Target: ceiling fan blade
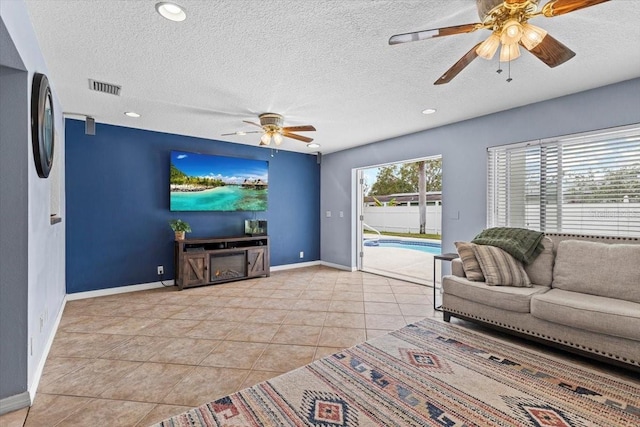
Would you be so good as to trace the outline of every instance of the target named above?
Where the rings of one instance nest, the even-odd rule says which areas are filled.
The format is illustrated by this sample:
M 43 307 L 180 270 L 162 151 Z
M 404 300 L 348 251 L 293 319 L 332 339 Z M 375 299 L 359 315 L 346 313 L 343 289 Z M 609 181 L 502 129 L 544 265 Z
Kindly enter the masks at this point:
M 433 85 L 439 85 L 448 83 L 455 77 L 479 55 L 476 52 L 477 49 L 482 42 L 481 42 L 476 45 L 469 51 L 458 61 L 437 80 Z
M 303 125 L 299 126 L 291 126 L 283 127 L 282 130 L 287 132 L 291 132 L 312 131 L 316 131 L 315 127 L 311 125 Z
M 313 141 L 313 138 L 310 138 L 308 137 L 295 134 L 284 131 L 283 130 L 282 134 L 285 138 L 286 137 L 298 140 L 309 143 L 309 142 Z
M 394 35 L 390 37 L 388 44 L 392 45 L 422 40 L 439 37 L 472 32 L 483 26 L 479 23 L 472 23 L 474 24 L 469 24 L 426 30 L 415 32 Z
M 557 16 L 602 3 L 610 1 L 608 0 L 552 0 L 545 5 L 542 10 L 542 14 L 547 17 L 552 17 Z
M 221 134 L 221 136 L 225 136 L 236 135 L 241 136 L 247 134 L 264 133 L 261 131 L 235 131 L 237 132 Z
M 577 55 L 573 51 L 550 35 L 548 33 L 539 44 L 533 48 L 529 50 L 533 55 L 552 68 L 562 64 Z
M 262 125 L 258 124 L 257 123 L 245 120 L 243 120 L 243 122 L 249 124 L 260 127 L 262 130 Z

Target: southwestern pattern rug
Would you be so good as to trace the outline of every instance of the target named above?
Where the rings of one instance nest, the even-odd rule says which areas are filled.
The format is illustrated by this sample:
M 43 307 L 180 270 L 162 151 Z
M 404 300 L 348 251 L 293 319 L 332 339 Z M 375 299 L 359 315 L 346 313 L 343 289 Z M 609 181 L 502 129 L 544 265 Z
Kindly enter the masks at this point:
M 536 426 L 540 427 L 613 426 L 640 427 L 640 382 L 626 381 L 587 369 L 571 365 L 552 356 L 516 346 L 458 326 L 426 319 L 384 336 L 371 340 L 275 378 L 201 406 L 157 424 L 162 427 L 225 426 L 310 426 L 314 427 L 363 426 Z

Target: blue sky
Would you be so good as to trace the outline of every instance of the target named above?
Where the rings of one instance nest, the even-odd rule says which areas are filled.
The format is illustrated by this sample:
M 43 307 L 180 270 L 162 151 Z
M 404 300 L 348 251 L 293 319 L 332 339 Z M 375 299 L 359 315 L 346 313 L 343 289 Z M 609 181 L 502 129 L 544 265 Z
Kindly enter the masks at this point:
M 376 181 L 377 175 L 380 168 L 381 167 L 375 167 L 371 168 L 365 169 L 363 171 L 363 176 L 365 183 L 366 189 L 370 190 L 372 186 Z
M 225 183 L 241 183 L 246 179 L 256 179 L 260 178 L 263 182 L 268 182 L 268 161 L 228 157 L 177 151 L 171 151 L 171 163 L 184 173 L 189 176 L 216 178 L 222 179 Z

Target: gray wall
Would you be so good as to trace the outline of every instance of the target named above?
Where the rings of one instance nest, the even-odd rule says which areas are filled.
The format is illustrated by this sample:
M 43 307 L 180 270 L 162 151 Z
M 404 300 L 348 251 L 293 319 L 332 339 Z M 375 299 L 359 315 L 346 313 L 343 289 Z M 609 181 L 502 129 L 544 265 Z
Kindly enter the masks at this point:
M 486 226 L 486 147 L 539 139 L 636 123 L 640 123 L 640 78 L 465 121 L 348 150 L 323 156 L 321 174 L 321 261 L 353 268 L 356 264 L 355 223 L 352 212 L 355 196 L 352 169 L 441 154 L 443 159 L 443 251 L 450 252 L 455 250 L 454 241 L 471 239 Z M 345 211 L 344 219 L 336 215 L 338 211 Z M 331 217 L 326 217 L 326 211 L 332 211 Z
M 0 177 L 2 195 L 0 217 L 2 227 L 1 266 L 2 274 L 0 310 L 2 312 L 0 350 L 1 371 L 0 388 L 0 412 L 10 409 L 16 409 L 14 405 L 26 406 L 35 391 L 46 356 L 47 346 L 53 339 L 55 322 L 60 314 L 65 295 L 64 148 L 64 124 L 61 107 L 55 91 L 55 82 L 50 79 L 54 103 L 56 137 L 53 168 L 60 168 L 60 196 L 62 223 L 50 224 L 52 180 L 39 178 L 35 169 L 30 131 L 30 98 L 33 75 L 37 72 L 49 74 L 23 0 L 0 1 L 2 69 L 1 77 L 2 95 L 0 105 L 1 166 Z M 15 74 L 16 62 L 23 72 Z M 10 316 L 9 322 L 5 322 L 4 316 Z
M 20 143 L 28 139 L 26 126 L 17 126 L 28 114 L 26 102 L 19 103 L 15 100 L 26 99 L 28 75 L 8 35 L 4 22 L 0 21 L 0 176 L 0 265 L 0 398 L 16 395 L 26 391 L 27 365 L 26 353 L 27 343 L 27 280 L 28 274 L 27 251 L 28 186 L 27 171 L 24 163 L 27 157 L 27 144 Z

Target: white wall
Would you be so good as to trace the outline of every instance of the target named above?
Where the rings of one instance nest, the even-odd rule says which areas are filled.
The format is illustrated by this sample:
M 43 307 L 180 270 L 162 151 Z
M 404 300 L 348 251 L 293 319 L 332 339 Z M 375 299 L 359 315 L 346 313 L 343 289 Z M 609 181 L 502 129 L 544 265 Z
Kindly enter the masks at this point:
M 0 126 L 14 137 L 8 140 L 2 140 L 2 144 L 14 144 L 22 154 L 13 160 L 26 174 L 26 210 L 23 214 L 26 221 L 26 233 L 16 237 L 18 246 L 25 244 L 27 263 L 26 278 L 14 283 L 0 283 L 3 292 L 13 288 L 27 293 L 27 305 L 13 308 L 20 313 L 16 316 L 24 319 L 24 324 L 10 325 L 0 325 L 0 328 L 26 328 L 27 342 L 1 342 L 1 346 L 12 346 L 13 352 L 18 355 L 20 361 L 7 360 L 8 366 L 2 365 L 2 380 L 0 384 L 0 402 L 9 402 L 15 395 L 15 387 L 4 389 L 5 379 L 10 378 L 13 385 L 17 379 L 22 394 L 26 391 L 33 393 L 46 356 L 45 352 L 46 346 L 55 332 L 53 326 L 63 304 L 65 293 L 65 249 L 64 148 L 64 124 L 61 105 L 56 95 L 55 82 L 50 80 L 54 100 L 55 127 L 58 138 L 55 142 L 54 167 L 60 167 L 60 214 L 62 222 L 54 225 L 50 223 L 51 180 L 39 178 L 36 173 L 30 136 L 30 105 L 31 83 L 35 72 L 49 74 L 25 5 L 22 0 L 0 1 L 0 16 L 13 45 L 27 72 L 23 96 L 12 100 L 14 107 L 23 112 L 14 121 L 0 120 Z M 8 194 L 6 198 L 20 199 L 25 194 Z M 27 361 L 27 373 L 19 369 L 23 360 Z M 2 178 L 9 172 L 2 168 Z
M 353 169 L 432 156 L 443 155 L 443 202 L 442 222 L 443 252 L 453 252 L 454 241 L 471 239 L 486 226 L 486 151 L 487 147 L 619 126 L 640 123 L 640 78 L 627 81 L 506 111 L 323 156 L 321 174 L 321 261 L 351 268 L 356 266 L 355 235 L 355 215 L 340 218 L 335 212 L 355 212 L 355 182 Z M 333 213 L 329 218 L 325 215 L 328 210 Z

